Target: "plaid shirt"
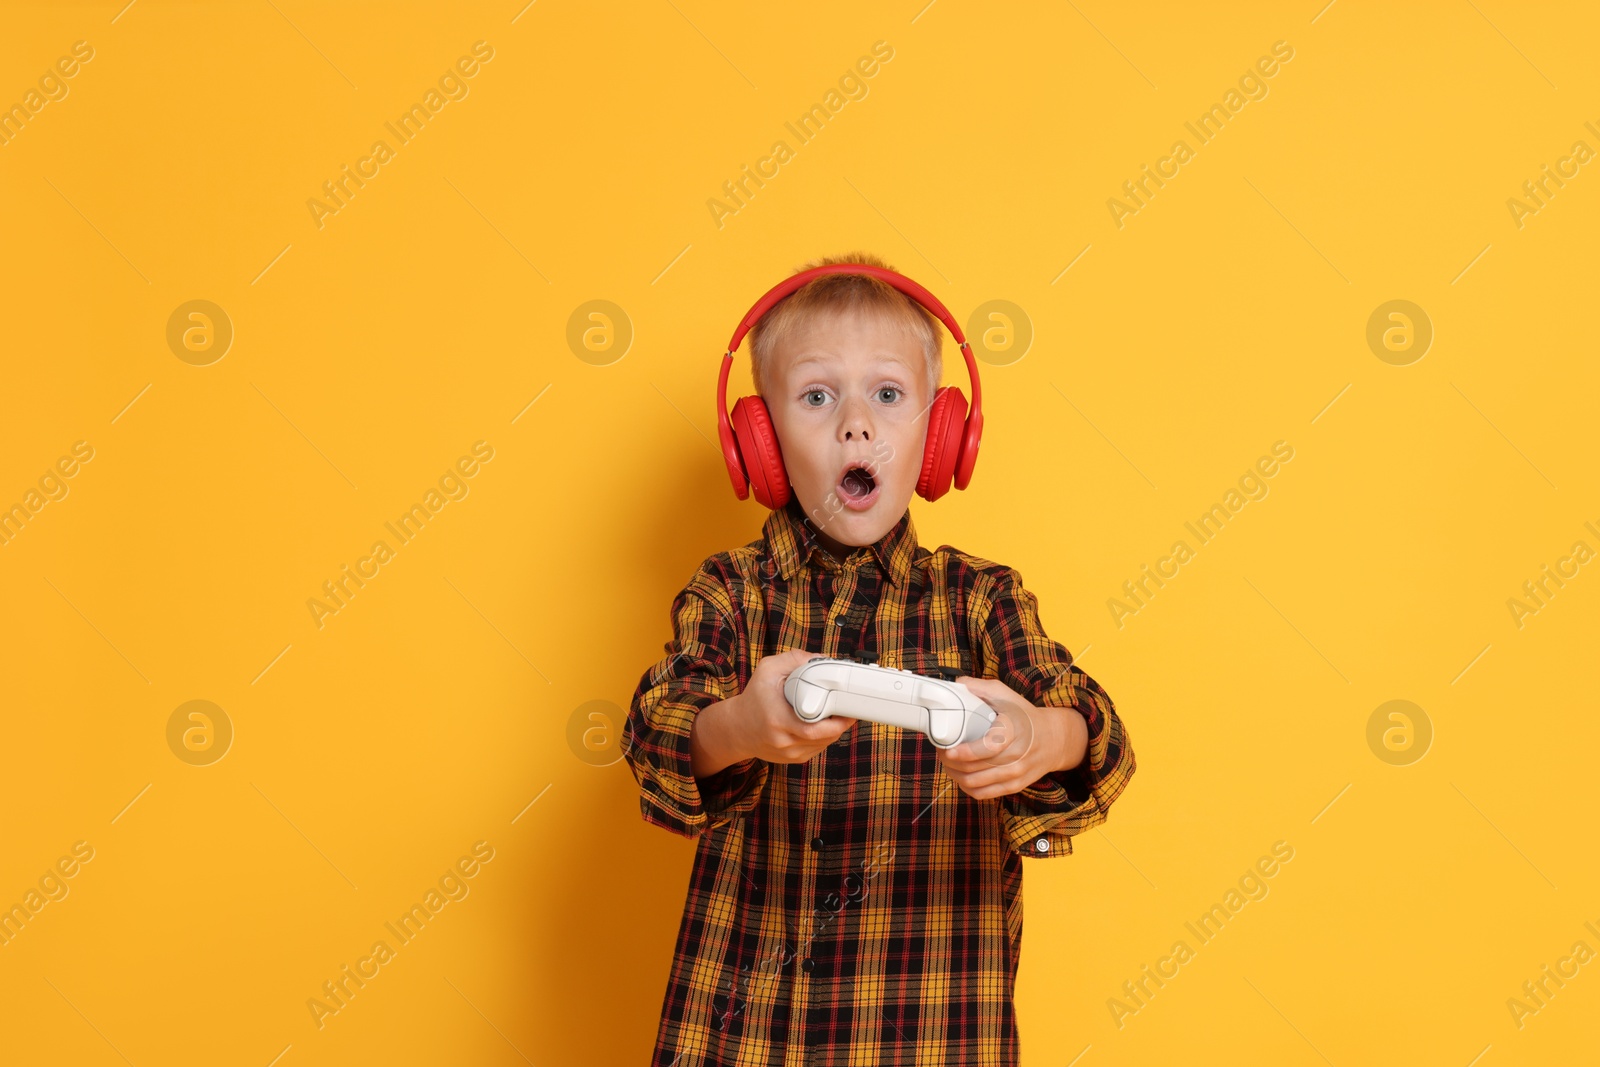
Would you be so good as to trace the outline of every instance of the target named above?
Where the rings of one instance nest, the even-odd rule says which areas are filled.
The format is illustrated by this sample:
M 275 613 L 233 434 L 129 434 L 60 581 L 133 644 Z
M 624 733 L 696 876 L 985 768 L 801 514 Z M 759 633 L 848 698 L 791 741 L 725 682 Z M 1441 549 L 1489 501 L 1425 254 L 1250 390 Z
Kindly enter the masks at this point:
M 1108 694 L 1044 631 L 1019 571 L 943 546 L 932 552 L 918 545 L 909 510 L 883 538 L 840 561 L 820 546 L 797 501 L 768 516 L 761 540 L 707 558 L 672 604 L 673 639 L 638 683 L 623 730 L 622 750 L 639 785 L 644 820 L 698 841 L 652 1060 L 652 1066 L 876 1064 L 1017 1064 L 1020 1044 L 1012 1005 L 1023 921 L 1021 858 L 1069 855 L 1072 836 L 1101 823 L 1135 770 L 1134 754 Z M 690 728 L 698 710 L 741 692 L 761 658 L 793 648 L 836 657 L 875 651 L 879 665 L 932 674 L 942 665 L 975 677 L 997 677 L 1037 706 L 1074 707 L 1088 723 L 1088 750 L 1080 767 L 1047 775 L 1016 794 L 977 801 L 954 785 L 925 735 L 861 720 L 805 764 L 771 764 L 753 757 L 698 780 L 691 770 Z

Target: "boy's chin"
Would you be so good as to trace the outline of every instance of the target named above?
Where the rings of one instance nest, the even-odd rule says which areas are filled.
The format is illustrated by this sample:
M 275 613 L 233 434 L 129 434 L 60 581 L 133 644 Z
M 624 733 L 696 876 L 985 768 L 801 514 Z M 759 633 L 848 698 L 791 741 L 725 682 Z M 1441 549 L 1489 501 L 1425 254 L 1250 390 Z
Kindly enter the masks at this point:
M 849 506 L 841 495 L 830 494 L 822 504 L 808 504 L 802 497 L 800 502 L 809 521 L 838 543 L 855 547 L 870 545 L 891 529 L 905 511 L 906 502 L 896 505 L 897 495 L 886 494 L 881 484 L 863 508 Z

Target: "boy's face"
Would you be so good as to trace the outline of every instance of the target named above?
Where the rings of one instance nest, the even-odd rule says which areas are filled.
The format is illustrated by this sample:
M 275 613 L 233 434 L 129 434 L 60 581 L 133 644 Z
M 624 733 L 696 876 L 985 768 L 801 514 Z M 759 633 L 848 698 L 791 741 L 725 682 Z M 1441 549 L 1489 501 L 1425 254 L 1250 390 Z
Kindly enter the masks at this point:
M 850 312 L 820 316 L 794 330 L 774 349 L 766 375 L 766 401 L 780 444 L 791 487 L 820 542 L 837 557 L 844 557 L 855 546 L 869 545 L 885 535 L 905 513 L 920 473 L 930 404 L 927 358 L 919 342 L 900 326 L 875 314 Z

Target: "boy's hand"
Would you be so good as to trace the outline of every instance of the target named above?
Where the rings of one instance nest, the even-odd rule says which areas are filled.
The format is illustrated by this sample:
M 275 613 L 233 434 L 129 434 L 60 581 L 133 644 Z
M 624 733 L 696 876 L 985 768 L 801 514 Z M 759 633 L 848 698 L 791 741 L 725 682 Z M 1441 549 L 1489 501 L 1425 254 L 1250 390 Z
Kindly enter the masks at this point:
M 988 733 L 974 741 L 966 742 L 947 750 L 936 749 L 936 755 L 959 787 L 977 800 L 1014 794 L 1055 770 L 1068 769 L 1080 763 L 1087 741 L 1087 726 L 1080 714 L 1070 708 L 1038 708 L 998 679 L 963 676 L 955 680 L 996 711 L 996 718 Z
M 729 728 L 733 733 L 736 750 L 772 763 L 804 763 L 824 749 L 853 725 L 855 720 L 844 717 L 829 717 L 814 723 L 807 723 L 799 717 L 784 695 L 783 688 L 788 675 L 818 654 L 803 650 L 792 650 L 763 658 L 756 666 L 745 689 L 735 699 L 737 712 L 729 717 Z

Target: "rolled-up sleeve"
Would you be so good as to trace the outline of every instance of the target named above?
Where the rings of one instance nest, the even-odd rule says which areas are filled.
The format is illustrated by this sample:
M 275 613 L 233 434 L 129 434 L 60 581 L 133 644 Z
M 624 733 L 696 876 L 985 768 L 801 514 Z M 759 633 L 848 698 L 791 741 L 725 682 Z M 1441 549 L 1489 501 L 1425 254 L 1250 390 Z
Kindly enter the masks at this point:
M 675 598 L 670 611 L 674 637 L 664 645 L 664 656 L 644 673 L 633 695 L 621 738 L 621 749 L 641 790 L 640 805 L 644 820 L 691 839 L 752 810 L 759 801 L 767 776 L 767 763 L 754 758 L 738 762 L 700 780 L 693 775 L 690 733 L 695 717 L 702 709 L 737 694 L 743 688 L 736 668 L 735 643 L 738 637 L 731 603 L 725 585 L 702 569 Z
M 1137 765 L 1125 727 L 1104 687 L 1075 665 L 1067 648 L 1047 635 L 1039 619 L 1037 597 L 1023 586 L 1020 573 L 1015 568 L 998 568 L 986 576 L 992 580 L 987 595 L 974 598 L 989 605 L 985 616 L 975 621 L 987 671 L 1038 707 L 1072 709 L 1083 716 L 1089 738 L 1084 758 L 1076 768 L 1051 772 L 1017 793 L 999 797 L 1008 846 L 1023 856 L 1038 857 L 1070 854 L 1072 837 L 1107 820 L 1109 806 L 1123 792 Z

